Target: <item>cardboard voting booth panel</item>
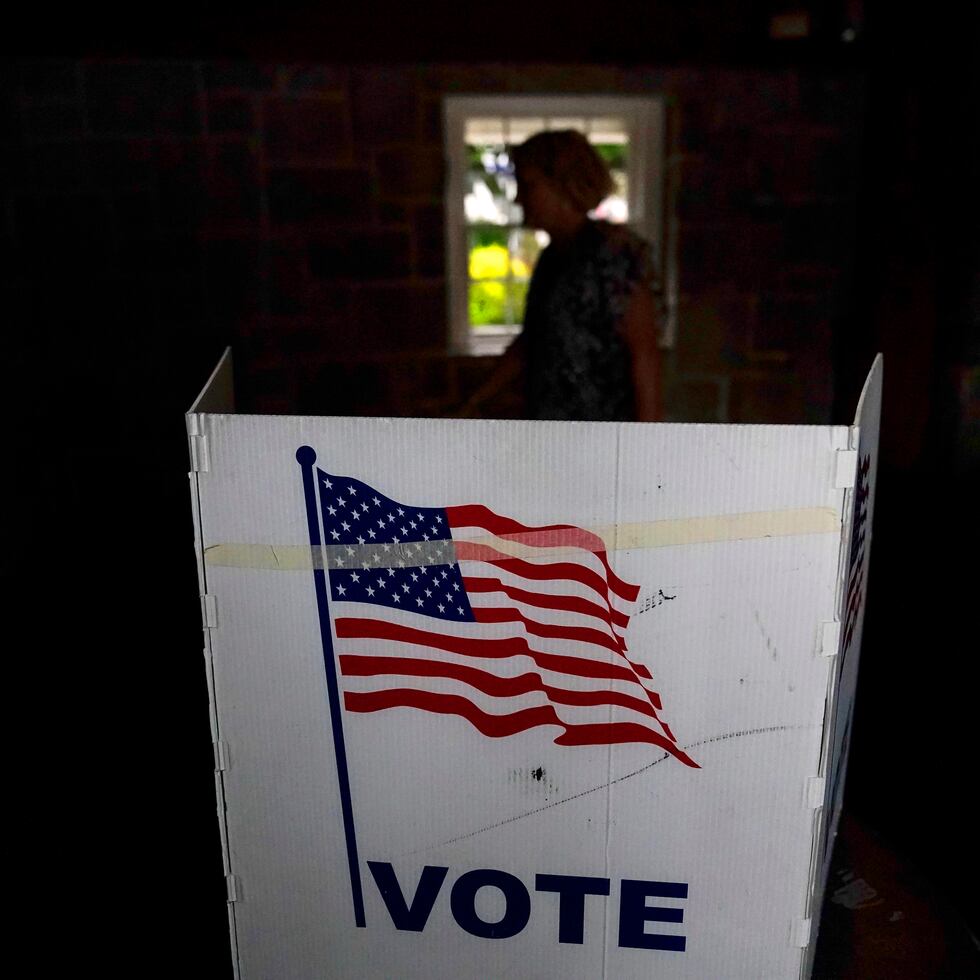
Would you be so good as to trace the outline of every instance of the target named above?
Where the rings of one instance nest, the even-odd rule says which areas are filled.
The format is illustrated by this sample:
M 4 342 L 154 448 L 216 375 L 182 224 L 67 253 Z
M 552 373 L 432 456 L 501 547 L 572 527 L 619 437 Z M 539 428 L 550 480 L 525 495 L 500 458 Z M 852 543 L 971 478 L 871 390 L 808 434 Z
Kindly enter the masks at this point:
M 192 491 L 233 956 L 238 977 L 296 980 L 331 977 L 797 978 L 808 975 L 846 766 L 870 540 L 881 374 L 880 361 L 871 371 L 854 426 L 646 424 L 248 416 L 234 414 L 228 353 L 188 416 Z

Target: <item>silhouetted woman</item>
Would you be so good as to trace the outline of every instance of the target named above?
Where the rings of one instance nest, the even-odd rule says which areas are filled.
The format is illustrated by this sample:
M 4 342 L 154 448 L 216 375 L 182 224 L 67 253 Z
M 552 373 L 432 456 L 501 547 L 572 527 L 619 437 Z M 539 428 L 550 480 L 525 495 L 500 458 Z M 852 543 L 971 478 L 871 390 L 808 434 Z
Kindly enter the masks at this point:
M 602 158 L 580 132 L 567 130 L 538 133 L 513 150 L 518 188 L 517 202 L 523 206 L 525 226 L 545 230 L 551 239 L 535 265 L 526 303 L 523 331 L 505 353 L 497 370 L 466 406 L 471 409 L 524 372 L 528 418 L 616 421 L 620 420 L 657 421 L 660 417 L 660 364 L 658 342 L 658 287 L 650 246 L 627 227 L 589 219 L 588 213 L 612 192 L 613 182 Z

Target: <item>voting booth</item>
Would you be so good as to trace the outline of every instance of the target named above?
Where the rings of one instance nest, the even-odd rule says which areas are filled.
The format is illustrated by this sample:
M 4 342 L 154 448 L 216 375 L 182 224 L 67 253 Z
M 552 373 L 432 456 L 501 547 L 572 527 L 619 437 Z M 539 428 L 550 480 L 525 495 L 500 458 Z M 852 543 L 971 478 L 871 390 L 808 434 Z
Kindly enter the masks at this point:
M 796 978 L 809 976 L 846 769 L 870 545 L 881 390 L 880 357 L 870 371 L 853 426 L 600 423 L 236 415 L 228 351 L 187 416 L 191 485 L 232 951 L 236 975 L 244 980 L 321 980 L 325 978 Z

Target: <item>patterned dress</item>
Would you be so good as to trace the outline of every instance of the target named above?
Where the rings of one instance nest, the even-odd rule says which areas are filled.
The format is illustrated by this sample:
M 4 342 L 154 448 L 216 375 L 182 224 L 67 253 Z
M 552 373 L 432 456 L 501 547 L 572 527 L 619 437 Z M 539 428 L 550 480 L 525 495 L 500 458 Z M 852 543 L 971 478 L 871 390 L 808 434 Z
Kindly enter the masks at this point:
M 620 326 L 635 287 L 650 288 L 659 307 L 661 292 L 650 245 L 624 226 L 590 220 L 574 238 L 560 248 L 553 243 L 541 253 L 533 273 L 526 306 L 523 335 L 527 353 L 529 418 L 610 421 L 635 419 L 630 352 Z

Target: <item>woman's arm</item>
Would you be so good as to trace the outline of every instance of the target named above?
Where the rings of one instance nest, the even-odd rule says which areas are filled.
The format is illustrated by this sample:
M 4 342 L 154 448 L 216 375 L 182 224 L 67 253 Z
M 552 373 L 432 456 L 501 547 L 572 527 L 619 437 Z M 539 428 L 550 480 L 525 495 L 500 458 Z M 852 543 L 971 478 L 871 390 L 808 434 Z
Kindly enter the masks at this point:
M 661 359 L 658 344 L 659 328 L 656 303 L 651 291 L 638 283 L 634 288 L 623 318 L 622 331 L 631 355 L 632 375 L 635 394 L 636 421 L 659 421 L 662 416 L 661 377 Z

